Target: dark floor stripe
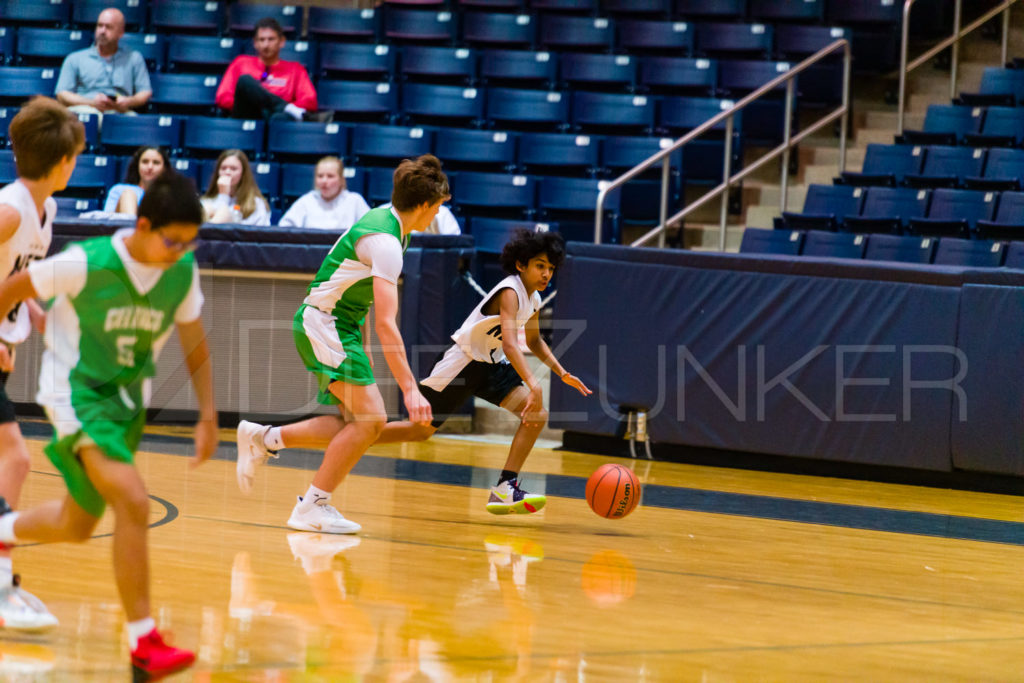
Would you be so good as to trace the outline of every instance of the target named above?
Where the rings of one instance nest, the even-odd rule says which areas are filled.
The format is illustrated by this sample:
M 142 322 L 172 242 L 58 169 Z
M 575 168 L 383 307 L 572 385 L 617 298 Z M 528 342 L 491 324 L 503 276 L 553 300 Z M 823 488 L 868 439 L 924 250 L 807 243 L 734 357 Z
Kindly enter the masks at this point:
M 1024 523 L 843 504 L 655 485 L 643 486 L 641 505 L 653 507 L 896 533 L 1024 546 Z M 448 485 L 484 487 L 495 482 L 499 471 L 470 466 L 400 459 L 365 454 L 353 470 L 356 475 Z M 586 478 L 537 474 L 527 471 L 523 477 L 523 486 L 554 496 L 584 499 Z M 142 449 L 190 456 L 192 440 L 184 437 L 146 435 Z M 322 456 L 321 452 L 295 449 L 272 461 L 274 466 L 313 470 L 319 466 Z M 49 436 L 49 427 L 38 423 L 21 423 L 26 436 Z M 235 448 L 233 442 L 222 442 L 214 457 L 220 460 L 233 460 Z

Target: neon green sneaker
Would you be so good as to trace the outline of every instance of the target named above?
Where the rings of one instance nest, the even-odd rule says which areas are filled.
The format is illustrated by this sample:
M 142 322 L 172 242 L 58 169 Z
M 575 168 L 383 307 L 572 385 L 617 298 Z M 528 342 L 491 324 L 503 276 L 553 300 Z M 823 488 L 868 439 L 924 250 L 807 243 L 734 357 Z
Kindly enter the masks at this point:
M 546 503 L 546 496 L 537 494 L 531 494 L 520 488 L 516 480 L 502 482 L 490 490 L 490 496 L 486 506 L 488 512 L 499 515 L 512 514 L 527 514 L 534 513 L 542 509 Z

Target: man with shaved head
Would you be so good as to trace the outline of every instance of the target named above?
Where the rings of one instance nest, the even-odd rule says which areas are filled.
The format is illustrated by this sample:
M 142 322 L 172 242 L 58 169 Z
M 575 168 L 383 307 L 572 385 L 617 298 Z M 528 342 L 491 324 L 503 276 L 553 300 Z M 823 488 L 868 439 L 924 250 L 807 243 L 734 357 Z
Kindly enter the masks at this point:
M 96 25 L 94 46 L 71 53 L 65 58 L 55 90 L 57 99 L 74 111 L 85 113 L 130 113 L 146 104 L 153 94 L 145 59 L 136 51 L 119 47 L 119 40 L 124 33 L 125 23 L 123 14 L 116 8 L 107 8 L 100 13 Z

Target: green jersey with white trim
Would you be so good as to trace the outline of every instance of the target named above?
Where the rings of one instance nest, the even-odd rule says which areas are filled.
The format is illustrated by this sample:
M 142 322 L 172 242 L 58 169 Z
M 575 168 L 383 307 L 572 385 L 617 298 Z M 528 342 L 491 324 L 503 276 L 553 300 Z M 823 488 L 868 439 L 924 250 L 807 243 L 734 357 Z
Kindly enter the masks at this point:
M 356 243 L 363 237 L 371 234 L 380 233 L 392 235 L 402 244 L 402 233 L 399 221 L 390 208 L 377 208 L 368 212 L 335 242 L 308 289 L 304 304 L 314 307 L 334 317 L 339 325 L 349 328 L 358 328 L 364 323 L 366 315 L 373 302 L 373 279 L 371 266 L 361 263 L 356 253 Z

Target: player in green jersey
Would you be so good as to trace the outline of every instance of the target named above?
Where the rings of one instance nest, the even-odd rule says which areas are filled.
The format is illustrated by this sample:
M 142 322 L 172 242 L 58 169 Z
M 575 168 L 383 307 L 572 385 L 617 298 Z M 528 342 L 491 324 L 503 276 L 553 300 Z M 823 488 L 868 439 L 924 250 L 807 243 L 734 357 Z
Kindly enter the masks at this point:
M 443 202 L 450 198 L 448 181 L 436 156 L 426 155 L 403 161 L 395 171 L 391 207 L 371 210 L 335 243 L 316 275 L 293 321 L 297 349 L 308 369 L 318 377 L 321 403 L 339 405 L 339 416 L 327 415 L 272 429 L 244 420 L 238 425 L 238 483 L 244 492 L 251 490 L 255 466 L 283 447 L 312 447 L 329 441 L 323 461 L 306 493 L 298 499 L 287 525 L 296 530 L 330 533 L 355 533 L 362 528 L 330 505 L 331 494 L 381 432 L 387 419 L 384 403 L 375 381 L 361 330 L 371 304 L 375 305 L 375 327 L 387 364 L 403 392 L 410 422 L 429 424 L 432 419 L 430 405 L 421 394 L 408 363 L 396 319 L 398 303 L 397 283 L 402 267 L 402 249 L 410 232 L 426 230 Z M 345 422 L 345 411 L 354 418 Z
M 197 243 L 202 210 L 190 181 L 170 171 L 154 180 L 140 203 L 135 227 L 74 244 L 60 254 L 35 263 L 0 285 L 0 309 L 7 310 L 16 302 L 35 297 L 54 300 L 49 312 L 37 399 L 53 425 L 55 434 L 45 451 L 68 485 L 68 496 L 21 512 L 12 512 L 0 498 L 0 544 L 13 545 L 23 542 L 86 541 L 93 533 L 108 503 L 114 509 L 114 574 L 128 622 L 133 667 L 141 677 L 158 677 L 193 664 L 194 653 L 165 645 L 150 614 L 148 554 L 149 496 L 133 460 L 145 424 L 148 384 L 155 371 L 155 360 L 174 327 L 178 331 L 201 413 L 195 429 L 195 465 L 211 457 L 217 444 L 216 414 L 208 346 L 200 316 L 203 300 L 192 252 Z

